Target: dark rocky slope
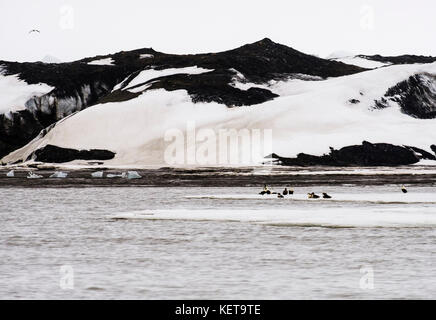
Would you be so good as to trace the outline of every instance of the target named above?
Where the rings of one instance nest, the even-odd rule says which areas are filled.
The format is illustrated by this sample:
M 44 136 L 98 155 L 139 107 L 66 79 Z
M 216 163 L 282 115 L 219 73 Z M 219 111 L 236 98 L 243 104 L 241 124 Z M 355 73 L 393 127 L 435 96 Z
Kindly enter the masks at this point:
M 358 55 L 358 57 L 363 58 L 368 60 L 379 61 L 377 62 L 396 64 L 405 64 L 426 63 L 431 63 L 436 61 L 436 57 L 428 56 L 410 55 L 392 56 L 370 55 Z
M 399 104 L 402 112 L 416 118 L 425 119 L 431 119 L 436 118 L 436 75 L 425 73 L 412 75 L 406 80 L 399 83 L 393 87 L 389 88 L 383 97 L 375 102 L 375 108 L 384 108 L 389 107 L 389 102 L 395 102 Z
M 436 160 L 436 156 L 423 150 L 415 147 L 405 146 L 400 146 L 384 143 L 377 143 L 373 144 L 364 140 L 361 145 L 355 145 L 344 147 L 338 150 L 331 148 L 330 154 L 325 154 L 321 156 L 316 156 L 302 153 L 298 154 L 296 158 L 291 158 L 281 157 L 275 154 L 270 156 L 280 164 L 286 166 L 391 166 L 408 165 L 416 163 L 423 159 Z

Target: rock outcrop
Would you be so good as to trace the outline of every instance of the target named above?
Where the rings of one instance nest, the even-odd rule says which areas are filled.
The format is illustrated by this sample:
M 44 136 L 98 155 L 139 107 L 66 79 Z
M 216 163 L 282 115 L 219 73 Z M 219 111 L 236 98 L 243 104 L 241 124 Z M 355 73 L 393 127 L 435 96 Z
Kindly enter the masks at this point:
M 369 60 L 378 61 L 378 62 L 394 64 L 404 64 L 425 63 L 431 63 L 436 61 L 436 57 L 429 56 L 415 55 L 408 55 L 392 56 L 370 55 L 358 55 L 358 57 L 363 58 Z
M 33 160 L 37 162 L 56 163 L 62 163 L 69 162 L 75 160 L 109 160 L 114 158 L 115 154 L 116 153 L 106 150 L 93 149 L 89 150 L 78 150 L 66 148 L 62 148 L 57 146 L 51 145 L 46 146 L 37 150 L 31 154 L 27 160 Z
M 330 153 L 319 156 L 311 155 L 302 153 L 298 154 L 296 158 L 289 158 L 281 157 L 274 153 L 270 157 L 277 160 L 279 164 L 286 166 L 391 166 L 408 165 L 416 163 L 423 159 L 436 160 L 434 155 L 419 148 L 407 146 L 399 146 L 386 143 L 371 143 L 364 140 L 361 145 L 346 146 L 338 150 L 331 148 Z

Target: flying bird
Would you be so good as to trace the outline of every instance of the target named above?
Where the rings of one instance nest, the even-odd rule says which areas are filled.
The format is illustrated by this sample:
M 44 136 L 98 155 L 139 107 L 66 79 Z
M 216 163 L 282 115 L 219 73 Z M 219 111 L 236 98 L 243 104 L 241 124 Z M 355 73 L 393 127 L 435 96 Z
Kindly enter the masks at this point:
M 34 33 L 35 32 L 40 33 L 40 31 L 36 29 L 33 29 L 29 31 L 29 35 L 30 33 Z

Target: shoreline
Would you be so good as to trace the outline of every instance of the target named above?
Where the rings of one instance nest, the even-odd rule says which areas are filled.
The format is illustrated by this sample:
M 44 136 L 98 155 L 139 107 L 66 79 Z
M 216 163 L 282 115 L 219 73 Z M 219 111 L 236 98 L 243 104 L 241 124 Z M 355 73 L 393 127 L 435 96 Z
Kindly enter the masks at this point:
M 436 186 L 436 169 L 427 167 L 414 167 L 408 166 L 397 168 L 376 167 L 372 168 L 337 168 L 265 167 L 223 168 L 188 168 L 131 169 L 143 177 L 139 179 L 113 178 L 106 177 L 107 174 L 118 174 L 130 170 L 123 168 L 114 169 L 114 168 L 58 169 L 53 168 L 41 170 L 23 169 L 14 169 L 15 177 L 7 177 L 6 173 L 11 169 L 0 169 L 0 188 L 59 188 L 92 187 L 184 187 L 261 187 L 265 184 L 276 187 L 287 186 L 344 185 L 368 186 L 373 185 L 411 185 Z M 67 178 L 48 178 L 56 171 L 62 171 L 68 173 Z M 29 171 L 42 175 L 41 179 L 26 179 Z M 91 172 L 104 171 L 105 178 L 91 178 Z

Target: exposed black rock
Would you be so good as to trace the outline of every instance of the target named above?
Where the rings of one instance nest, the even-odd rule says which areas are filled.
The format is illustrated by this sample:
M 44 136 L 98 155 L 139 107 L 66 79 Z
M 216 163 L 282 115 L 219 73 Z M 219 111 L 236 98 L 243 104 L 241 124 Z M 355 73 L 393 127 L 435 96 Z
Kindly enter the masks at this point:
M 385 94 L 381 99 L 375 101 L 375 108 L 385 108 L 390 106 L 389 101 L 396 102 L 400 105 L 402 112 L 411 116 L 422 119 L 429 119 L 436 118 L 436 75 L 425 73 L 420 73 L 409 77 L 408 79 L 399 83 L 393 87 L 389 88 Z
M 355 145 L 344 147 L 338 150 L 331 148 L 330 154 L 325 154 L 321 156 L 316 156 L 302 153 L 298 154 L 296 158 L 287 158 L 278 156 L 274 157 L 281 165 L 290 166 L 391 166 L 408 165 L 416 163 L 420 160 L 432 155 L 419 148 L 400 146 L 384 143 L 377 143 L 373 144 L 363 140 L 362 145 Z M 436 160 L 433 156 L 431 160 Z
M 89 150 L 79 150 L 66 148 L 62 148 L 57 146 L 51 145 L 46 145 L 46 146 L 33 152 L 26 160 L 33 159 L 38 162 L 56 163 L 60 163 L 69 162 L 75 160 L 109 160 L 114 158 L 115 154 L 116 153 L 106 150 L 93 149 Z
M 380 62 L 384 63 L 399 64 L 405 64 L 426 63 L 431 63 L 436 61 L 436 57 L 428 56 L 410 55 L 392 56 L 370 55 L 358 55 L 358 57 L 366 59 Z
M 21 147 L 34 138 L 44 127 L 42 123 L 37 120 L 34 114 L 28 110 L 24 110 L 12 113 L 8 117 L 4 114 L 0 114 L 0 157 L 1 157 L 16 149 Z M 44 118 L 43 123 L 48 119 Z
M 194 102 L 216 102 L 224 104 L 230 107 L 236 106 L 251 105 L 262 103 L 279 96 L 266 89 L 253 87 L 246 90 L 241 90 L 230 85 L 233 74 L 222 70 L 215 71 L 196 75 L 181 75 L 181 74 L 165 77 L 159 81 L 154 82 L 149 89 L 156 89 L 163 88 L 169 91 L 183 89 L 187 90 Z
M 416 147 L 410 146 L 404 146 L 415 152 L 420 159 L 431 160 L 436 160 L 436 156 L 422 149 Z M 429 147 L 433 152 L 433 145 Z
M 360 100 L 356 99 L 352 98 L 354 99 L 350 99 L 348 102 L 352 104 L 356 104 L 360 103 Z
M 347 75 L 363 71 L 366 69 L 338 62 L 322 59 L 314 56 L 305 54 L 287 46 L 275 43 L 267 38 L 263 40 L 232 50 L 215 54 L 200 55 L 201 62 L 198 65 L 207 68 L 215 68 L 218 62 L 220 65 L 220 69 L 227 69 L 232 68 L 237 70 L 243 74 L 249 81 L 256 82 L 265 82 L 277 78 L 281 79 L 284 74 L 292 74 L 297 73 L 315 76 L 319 76 L 323 78 Z

